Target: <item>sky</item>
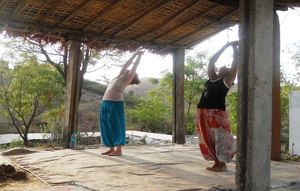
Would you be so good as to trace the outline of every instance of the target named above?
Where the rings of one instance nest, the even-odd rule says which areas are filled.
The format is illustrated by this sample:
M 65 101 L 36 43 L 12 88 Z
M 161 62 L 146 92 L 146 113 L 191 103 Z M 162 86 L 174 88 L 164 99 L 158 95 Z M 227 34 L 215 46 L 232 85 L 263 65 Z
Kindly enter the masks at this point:
M 300 28 L 297 23 L 300 23 L 300 8 L 295 9 L 288 9 L 288 11 L 277 11 L 279 18 L 281 34 L 281 66 L 282 70 L 292 73 L 295 72 L 294 66 L 291 59 L 292 54 L 291 54 L 290 50 L 293 44 L 300 41 Z M 161 71 L 168 70 L 172 71 L 172 56 L 170 55 L 162 57 L 162 56 L 145 53 L 142 58 L 139 66 L 137 72 L 140 78 L 149 77 L 157 78 L 161 78 Z M 216 52 L 225 44 L 230 41 L 238 40 L 238 25 L 225 30 L 195 46 L 192 50 L 186 50 L 186 56 L 192 55 L 197 51 L 207 51 L 208 55 L 212 55 Z M 96 71 L 92 73 L 87 73 L 84 78 L 95 81 L 102 75 L 106 75 L 109 79 L 114 77 L 119 73 L 120 68 L 113 68 L 109 70 Z M 222 56 L 219 60 L 222 60 L 222 57 L 230 57 L 227 55 L 231 55 L 231 50 L 226 50 Z M 230 61 L 226 64 L 230 64 L 231 60 Z M 129 54 L 128 58 L 131 56 Z M 216 65 L 218 66 L 218 62 Z

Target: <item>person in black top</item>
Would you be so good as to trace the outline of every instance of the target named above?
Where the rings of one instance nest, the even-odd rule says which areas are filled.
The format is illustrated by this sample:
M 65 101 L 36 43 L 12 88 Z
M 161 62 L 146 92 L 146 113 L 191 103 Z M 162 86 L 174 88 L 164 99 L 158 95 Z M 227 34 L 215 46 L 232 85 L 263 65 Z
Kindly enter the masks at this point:
M 206 170 L 219 172 L 226 171 L 228 166 L 225 164 L 230 162 L 236 151 L 236 143 L 230 128 L 229 122 L 226 114 L 225 99 L 229 89 L 233 84 L 236 77 L 238 60 L 237 59 L 237 51 L 238 41 L 233 41 L 223 46 L 210 60 L 208 66 L 208 74 L 209 80 L 206 82 L 204 90 L 197 106 L 196 115 L 196 127 L 199 140 L 199 144 L 200 150 L 205 160 L 214 161 L 214 165 L 211 167 L 207 167 Z M 233 48 L 233 60 L 230 69 L 224 66 L 219 69 L 218 73 L 216 73 L 215 64 L 223 52 L 230 46 Z

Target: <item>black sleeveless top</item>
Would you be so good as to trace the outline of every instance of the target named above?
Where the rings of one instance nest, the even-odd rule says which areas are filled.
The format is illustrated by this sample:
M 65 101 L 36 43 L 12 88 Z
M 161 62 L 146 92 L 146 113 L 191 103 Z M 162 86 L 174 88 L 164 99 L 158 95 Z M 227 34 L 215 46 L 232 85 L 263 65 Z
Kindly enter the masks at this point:
M 224 111 L 225 111 L 226 108 L 225 103 L 225 98 L 227 94 L 229 89 L 225 84 L 224 79 L 224 75 L 223 77 L 215 81 L 209 80 L 205 83 L 205 88 L 200 99 L 200 101 L 197 106 L 197 108 L 214 109 L 220 109 Z

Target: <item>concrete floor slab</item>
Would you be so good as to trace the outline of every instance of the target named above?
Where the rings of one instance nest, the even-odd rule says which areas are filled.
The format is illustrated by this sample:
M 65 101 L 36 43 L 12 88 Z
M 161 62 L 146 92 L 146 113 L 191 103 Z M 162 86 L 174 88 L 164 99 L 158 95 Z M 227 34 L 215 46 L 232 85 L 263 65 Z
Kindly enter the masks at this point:
M 228 170 L 225 172 L 216 172 L 206 171 L 205 168 L 212 165 L 212 162 L 206 161 L 202 158 L 198 145 L 194 144 L 180 145 L 169 143 L 160 143 L 152 145 L 127 145 L 123 147 L 123 155 L 118 157 L 114 156 L 106 156 L 99 154 L 107 149 L 102 146 L 77 150 L 66 149 L 49 151 L 39 150 L 25 154 L 19 154 L 15 153 L 5 157 L 6 159 L 27 169 L 52 186 L 62 186 L 74 184 L 90 190 L 99 190 L 104 191 L 108 190 L 121 191 L 130 191 L 143 190 L 147 191 L 158 190 L 168 191 L 207 190 L 214 188 L 226 190 L 234 190 L 235 186 L 235 161 L 228 164 Z M 297 163 L 285 163 L 272 161 L 271 176 L 271 185 L 273 190 L 286 189 L 294 183 L 300 187 L 300 170 Z

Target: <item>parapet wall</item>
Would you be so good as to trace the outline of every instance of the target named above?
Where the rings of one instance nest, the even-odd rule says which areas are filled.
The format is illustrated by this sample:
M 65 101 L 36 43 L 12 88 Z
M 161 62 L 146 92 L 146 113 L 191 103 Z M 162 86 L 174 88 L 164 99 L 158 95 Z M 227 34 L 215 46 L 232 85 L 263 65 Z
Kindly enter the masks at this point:
M 300 155 L 300 119 L 299 121 L 300 115 L 300 91 L 291 91 L 289 97 L 289 103 L 290 101 L 289 110 L 289 153 L 292 155 Z

